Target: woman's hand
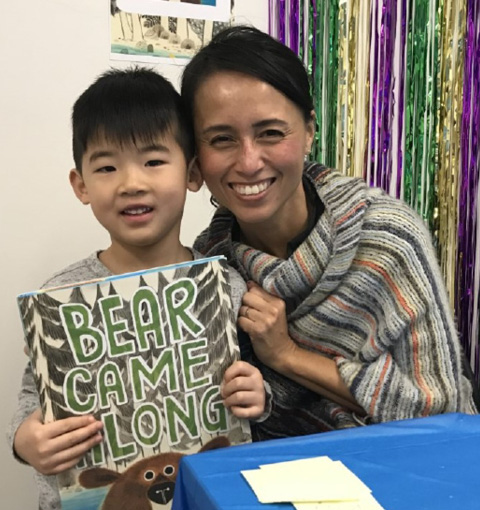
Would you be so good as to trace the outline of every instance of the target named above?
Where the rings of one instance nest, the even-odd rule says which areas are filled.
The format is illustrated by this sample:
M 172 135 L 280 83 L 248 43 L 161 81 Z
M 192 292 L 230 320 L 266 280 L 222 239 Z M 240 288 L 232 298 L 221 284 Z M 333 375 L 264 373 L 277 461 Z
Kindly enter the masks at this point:
M 353 411 L 363 415 L 364 411 L 358 404 L 341 378 L 335 361 L 319 353 L 307 350 L 296 344 L 289 335 L 284 301 L 270 294 L 253 282 L 247 282 L 248 291 L 244 294 L 238 320 L 238 324 L 250 337 L 256 355 L 260 361 L 274 370 L 317 393 L 326 397 Z
M 254 282 L 247 282 L 248 289 L 243 297 L 238 320 L 238 324 L 250 337 L 255 354 L 261 362 L 273 369 L 277 370 L 290 356 L 294 356 L 298 347 L 289 335 L 284 301 L 270 294 Z
M 254 419 L 260 417 L 264 412 L 266 398 L 263 377 L 259 370 L 249 363 L 242 361 L 235 361 L 225 372 L 221 388 L 221 395 L 225 406 L 231 410 L 234 415 L 240 418 Z
M 92 416 L 76 416 L 44 424 L 42 420 L 41 410 L 37 409 L 28 417 L 24 421 L 17 430 L 14 441 L 14 448 L 17 455 L 43 475 L 51 475 L 59 473 L 73 467 L 80 461 L 84 454 L 94 446 L 102 441 L 103 437 L 100 431 L 103 427 L 103 423 Z

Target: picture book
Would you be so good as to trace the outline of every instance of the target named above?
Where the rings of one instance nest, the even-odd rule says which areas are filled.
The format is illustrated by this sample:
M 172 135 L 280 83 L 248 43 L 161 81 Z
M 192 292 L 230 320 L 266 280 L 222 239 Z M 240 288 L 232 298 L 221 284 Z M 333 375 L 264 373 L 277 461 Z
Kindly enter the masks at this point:
M 92 414 L 103 422 L 104 441 L 88 453 L 80 465 L 57 476 L 63 509 L 74 510 L 166 509 L 171 507 L 179 461 L 183 455 L 251 441 L 249 423 L 236 418 L 221 404 L 220 387 L 224 372 L 239 356 L 235 319 L 230 295 L 229 272 L 224 257 L 212 257 L 185 263 L 31 292 L 18 296 L 18 302 L 27 344 L 45 422 L 77 415 Z

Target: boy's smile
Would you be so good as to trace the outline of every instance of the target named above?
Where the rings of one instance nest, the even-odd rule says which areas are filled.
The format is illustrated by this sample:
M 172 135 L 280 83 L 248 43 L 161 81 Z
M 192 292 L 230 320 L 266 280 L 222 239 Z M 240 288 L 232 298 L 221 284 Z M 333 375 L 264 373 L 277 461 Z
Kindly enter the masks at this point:
M 153 143 L 130 143 L 121 145 L 101 138 L 89 144 L 82 160 L 82 174 L 77 170 L 72 170 L 70 176 L 72 186 L 78 198 L 85 204 L 89 203 L 96 218 L 110 234 L 112 245 L 104 252 L 104 257 L 120 260 L 133 256 L 157 260 L 156 265 L 162 265 L 178 261 L 178 255 L 183 248 L 179 242 L 180 227 L 186 196 L 186 190 L 197 191 L 201 185 L 201 179 L 195 169 L 189 174 L 183 152 L 172 135 L 167 134 Z

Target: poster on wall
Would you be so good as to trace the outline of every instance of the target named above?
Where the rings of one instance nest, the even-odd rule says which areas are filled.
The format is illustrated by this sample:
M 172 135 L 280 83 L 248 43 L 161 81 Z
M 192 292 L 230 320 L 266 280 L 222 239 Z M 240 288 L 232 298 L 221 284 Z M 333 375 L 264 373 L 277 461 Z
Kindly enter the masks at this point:
M 230 24 L 232 18 L 233 0 L 110 0 L 110 33 L 111 59 L 151 63 L 165 63 L 183 65 L 204 45 L 208 43 L 215 34 Z

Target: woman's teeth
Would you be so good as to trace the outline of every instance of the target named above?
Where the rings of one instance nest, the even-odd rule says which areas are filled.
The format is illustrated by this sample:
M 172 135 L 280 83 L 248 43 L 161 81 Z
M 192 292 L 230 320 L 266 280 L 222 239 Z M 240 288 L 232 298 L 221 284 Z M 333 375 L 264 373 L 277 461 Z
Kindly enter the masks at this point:
M 242 195 L 253 195 L 258 194 L 264 191 L 268 188 L 271 183 L 270 181 L 265 181 L 259 184 L 251 185 L 233 185 L 234 190 L 238 193 Z

